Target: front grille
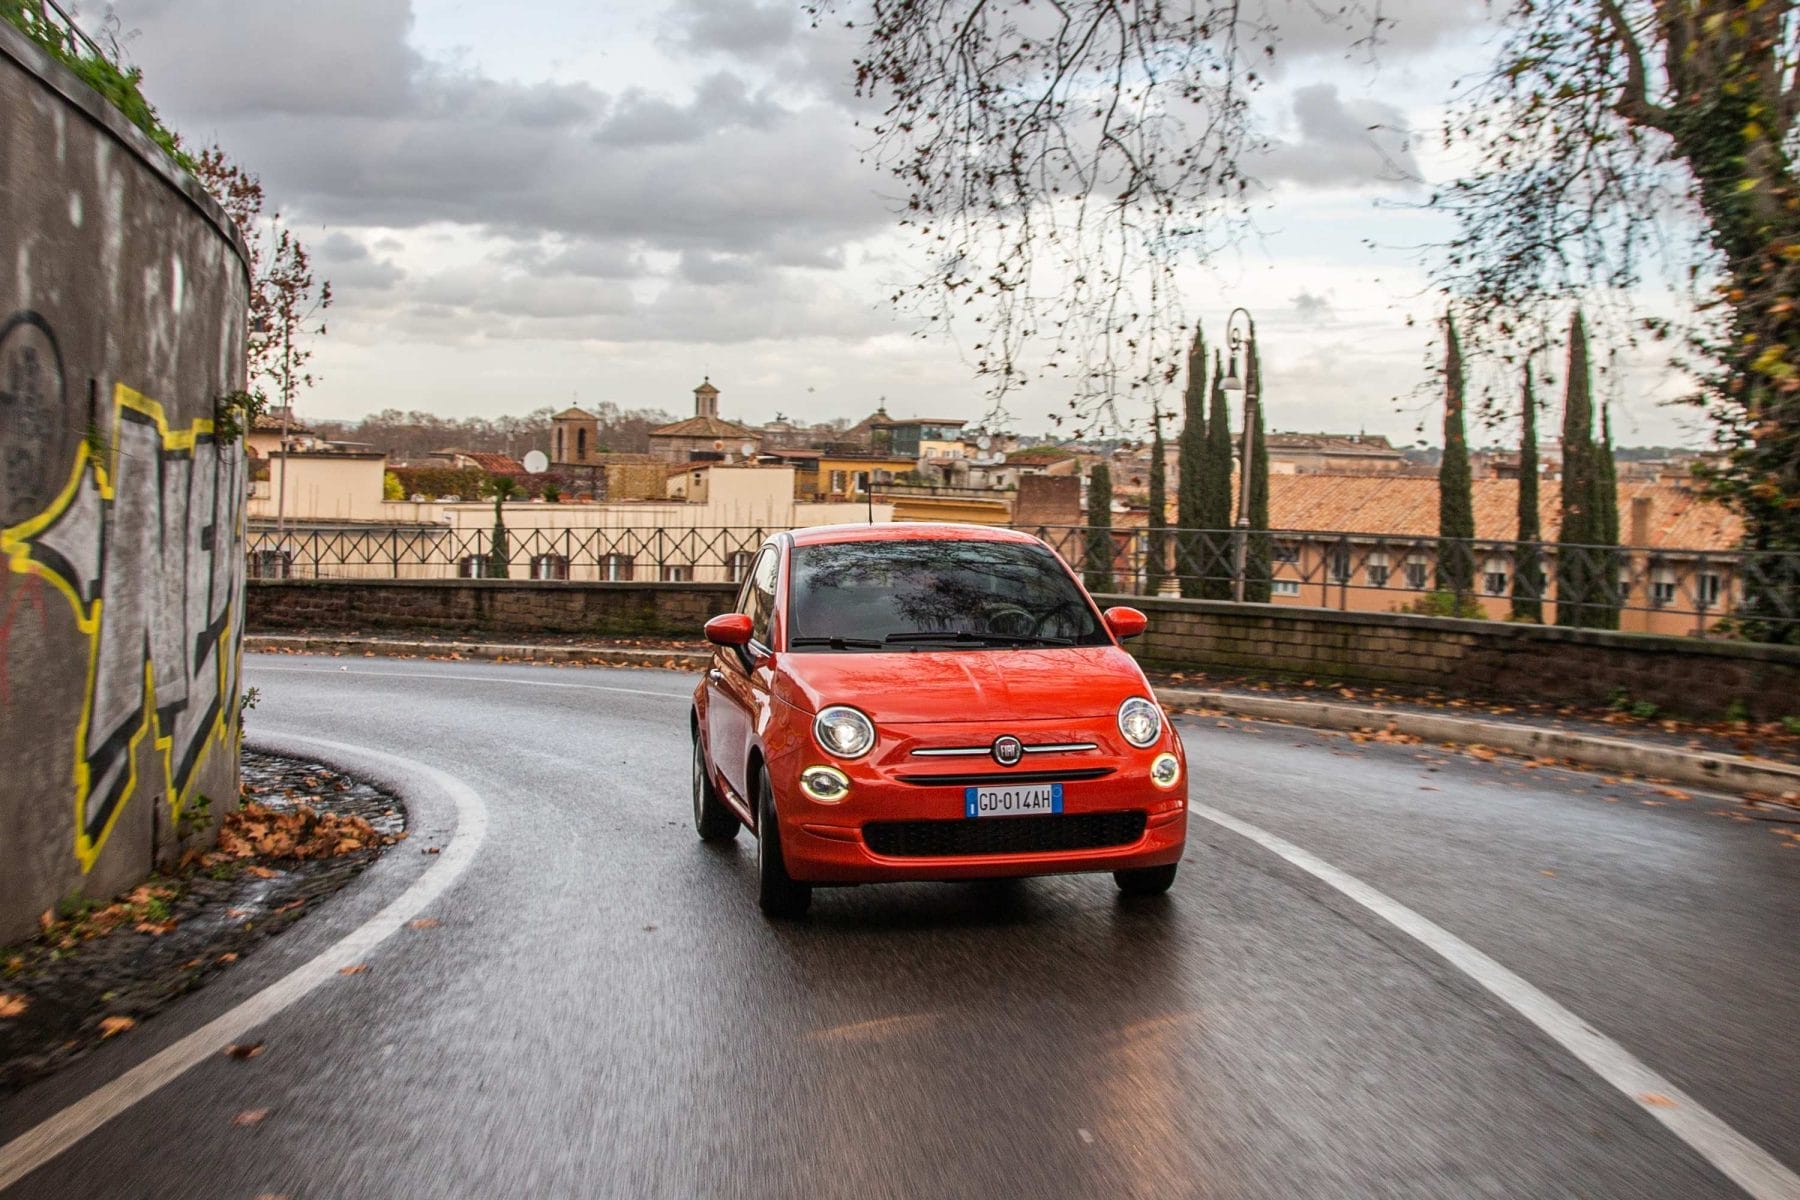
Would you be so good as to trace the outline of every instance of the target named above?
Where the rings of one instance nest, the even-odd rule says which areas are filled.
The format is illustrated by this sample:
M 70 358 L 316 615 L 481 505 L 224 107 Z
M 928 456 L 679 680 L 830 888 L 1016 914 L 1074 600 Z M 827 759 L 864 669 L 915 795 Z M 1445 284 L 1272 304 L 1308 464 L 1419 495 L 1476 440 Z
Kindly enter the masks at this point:
M 1094 849 L 1128 845 L 1142 838 L 1146 825 L 1146 813 L 1140 811 L 945 820 L 873 822 L 863 826 L 864 840 L 873 853 L 893 857 L 947 857 L 999 854 L 1023 854 Z
M 902 773 L 895 776 L 900 782 L 920 786 L 999 786 L 1095 780 L 1114 774 L 1114 768 L 1086 768 L 1077 770 L 1025 771 L 1012 770 L 971 773 Z

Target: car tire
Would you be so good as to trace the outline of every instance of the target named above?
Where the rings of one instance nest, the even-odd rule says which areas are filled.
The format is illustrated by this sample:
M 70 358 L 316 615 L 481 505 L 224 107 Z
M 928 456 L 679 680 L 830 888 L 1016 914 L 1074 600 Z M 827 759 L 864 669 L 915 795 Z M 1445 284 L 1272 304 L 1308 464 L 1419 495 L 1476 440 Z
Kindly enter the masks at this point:
M 692 786 L 695 829 L 700 839 L 707 842 L 725 842 L 734 839 L 741 825 L 740 819 L 724 802 L 706 767 L 704 751 L 697 734 L 693 741 L 693 775 Z
M 1129 896 L 1157 896 L 1166 893 L 1174 882 L 1177 874 L 1178 864 L 1114 871 L 1113 875 L 1116 885 L 1123 894 Z
M 812 891 L 811 885 L 794 881 L 787 873 L 783 856 L 772 788 L 766 769 L 759 768 L 757 782 L 757 826 L 759 905 L 766 916 L 777 918 L 790 918 L 802 916 L 810 906 Z

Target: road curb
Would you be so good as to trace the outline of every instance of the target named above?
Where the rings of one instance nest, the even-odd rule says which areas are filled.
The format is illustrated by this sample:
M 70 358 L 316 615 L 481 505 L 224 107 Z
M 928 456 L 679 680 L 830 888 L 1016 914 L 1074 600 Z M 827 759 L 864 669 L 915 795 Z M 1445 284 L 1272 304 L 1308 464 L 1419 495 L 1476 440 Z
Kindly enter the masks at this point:
M 1433 741 L 1485 746 L 1529 756 L 1566 759 L 1596 767 L 1724 791 L 1762 793 L 1775 797 L 1800 791 L 1800 768 L 1764 759 L 1743 758 L 1505 722 L 1325 702 L 1187 689 L 1160 689 L 1157 695 L 1167 704 L 1203 707 L 1242 717 L 1277 720 L 1310 727 L 1354 731 L 1389 730 Z
M 430 656 L 488 660 L 501 659 L 558 662 L 590 662 L 599 661 L 641 663 L 647 666 L 661 666 L 671 661 L 687 666 L 700 667 L 710 661 L 710 653 L 698 650 L 617 648 L 600 646 L 555 646 L 525 643 L 455 643 L 348 636 L 246 634 L 244 650 L 332 653 L 367 653 Z

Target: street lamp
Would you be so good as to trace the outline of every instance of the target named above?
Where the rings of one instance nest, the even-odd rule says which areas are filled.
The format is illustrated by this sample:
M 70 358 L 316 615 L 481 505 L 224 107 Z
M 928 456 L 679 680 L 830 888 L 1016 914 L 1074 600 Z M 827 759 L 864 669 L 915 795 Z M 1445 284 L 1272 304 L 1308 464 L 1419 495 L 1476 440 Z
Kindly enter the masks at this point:
M 1240 500 L 1234 531 L 1233 600 L 1240 603 L 1245 599 L 1248 535 L 1254 468 L 1253 464 L 1255 417 L 1260 381 L 1252 365 L 1256 350 L 1254 322 L 1247 310 L 1239 306 L 1228 316 L 1227 339 L 1230 350 L 1229 372 L 1220 386 L 1227 392 L 1244 392 L 1244 422 L 1240 456 Z M 1238 373 L 1242 354 L 1243 374 Z

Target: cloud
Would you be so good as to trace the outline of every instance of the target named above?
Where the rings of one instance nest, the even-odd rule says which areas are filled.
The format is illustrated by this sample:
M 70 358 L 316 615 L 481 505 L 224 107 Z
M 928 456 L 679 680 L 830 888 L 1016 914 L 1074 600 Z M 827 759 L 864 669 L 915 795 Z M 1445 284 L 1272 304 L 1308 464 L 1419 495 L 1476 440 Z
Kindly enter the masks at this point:
M 1245 164 L 1247 174 L 1265 184 L 1290 183 L 1305 187 L 1416 187 L 1422 175 L 1411 145 L 1411 133 L 1405 115 L 1396 107 L 1375 99 L 1342 99 L 1335 84 L 1319 83 L 1297 88 L 1293 94 L 1291 123 L 1295 137 L 1272 141 L 1263 151 L 1250 157 Z
M 726 70 L 703 75 L 688 97 L 673 100 L 630 88 L 614 96 L 583 83 L 505 81 L 425 61 L 405 44 L 411 16 L 402 0 L 330 0 L 324 5 L 245 5 L 225 0 L 124 0 L 119 9 L 151 97 L 183 130 L 210 129 L 232 155 L 263 179 L 290 217 L 337 226 L 380 225 L 401 230 L 441 221 L 523 235 L 635 240 L 677 254 L 690 249 L 753 254 L 788 244 L 800 230 L 827 259 L 845 243 L 875 232 L 891 220 L 869 169 L 858 162 L 850 120 L 838 107 L 815 100 L 783 101 Z
M 319 278 L 329 281 L 340 300 L 348 293 L 363 291 L 381 291 L 392 287 L 406 277 L 406 272 L 392 262 L 375 256 L 363 241 L 342 231 L 335 231 L 317 243 L 314 249 L 315 272 Z
M 1333 307 L 1329 297 L 1303 290 L 1292 299 L 1296 317 L 1303 321 L 1310 322 L 1325 321 L 1331 319 Z

